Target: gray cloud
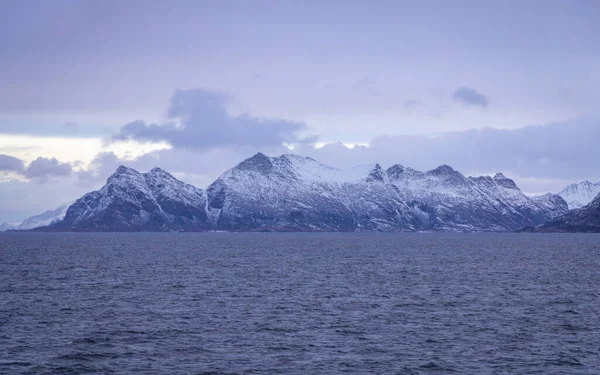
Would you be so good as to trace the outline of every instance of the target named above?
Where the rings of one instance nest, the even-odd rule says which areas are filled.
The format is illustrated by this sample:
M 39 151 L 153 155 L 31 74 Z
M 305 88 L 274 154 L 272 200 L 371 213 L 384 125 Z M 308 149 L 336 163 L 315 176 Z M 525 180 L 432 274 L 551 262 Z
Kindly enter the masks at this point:
M 24 169 L 24 162 L 17 158 L 4 154 L 0 154 L 0 171 L 9 172 L 13 172 L 22 173 Z
M 12 172 L 22 176 L 42 183 L 51 177 L 59 177 L 70 176 L 72 172 L 72 164 L 61 162 L 54 158 L 39 157 L 26 166 L 24 161 L 18 158 L 0 153 L 0 172 Z
M 472 88 L 468 87 L 461 87 L 454 92 L 452 96 L 453 100 L 459 101 L 468 106 L 479 106 L 483 108 L 487 108 L 489 104 L 489 99 L 483 94 Z
M 302 138 L 297 134 L 306 129 L 306 125 L 302 123 L 278 119 L 264 119 L 245 114 L 233 116 L 228 113 L 227 108 L 230 98 L 222 93 L 198 89 L 191 90 L 177 90 L 171 99 L 170 107 L 168 111 L 168 118 L 171 123 L 161 124 L 148 124 L 142 121 L 137 121 L 124 125 L 118 134 L 113 137 L 113 141 L 128 140 L 134 140 L 146 142 L 166 141 L 175 147 L 190 148 L 208 148 L 224 146 L 244 146 L 265 147 L 287 143 L 314 141 L 315 140 Z
M 72 166 L 68 163 L 64 163 L 60 162 L 55 158 L 47 158 L 39 157 L 31 162 L 27 168 L 24 172 L 24 176 L 33 179 L 39 179 L 43 180 L 49 177 L 56 176 L 69 176 L 72 171 Z
M 473 130 L 445 133 L 437 137 L 411 136 L 382 136 L 374 138 L 368 147 L 357 147 L 349 149 L 340 144 L 330 144 L 318 149 L 307 147 L 298 147 L 297 152 L 324 162 L 344 167 L 361 164 L 377 162 L 389 166 L 397 163 L 425 171 L 447 163 L 465 174 L 476 174 L 502 172 L 515 177 L 522 177 L 530 179 L 560 181 L 557 188 L 562 188 L 565 181 L 574 181 L 585 180 L 600 181 L 600 169 L 596 158 L 600 136 L 600 120 L 582 119 L 566 122 L 527 126 L 519 129 L 507 130 L 487 128 L 479 130 Z

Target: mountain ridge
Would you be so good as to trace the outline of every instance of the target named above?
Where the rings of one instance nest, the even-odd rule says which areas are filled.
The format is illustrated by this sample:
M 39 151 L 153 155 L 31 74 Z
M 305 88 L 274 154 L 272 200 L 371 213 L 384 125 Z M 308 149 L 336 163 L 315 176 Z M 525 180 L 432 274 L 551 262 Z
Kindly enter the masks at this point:
M 204 190 L 182 182 L 160 168 L 141 173 L 121 165 L 101 189 L 86 194 L 69 207 L 63 220 L 40 229 L 56 231 L 197 231 L 216 230 L 241 231 L 513 231 L 526 226 L 535 226 L 562 215 L 568 210 L 566 202 L 559 195 L 549 194 L 534 198 L 526 196 L 512 180 L 499 173 L 494 176 L 467 177 L 446 164 L 425 172 L 396 164 L 386 169 L 377 164 L 359 166 L 344 170 L 322 164 L 313 159 L 290 154 L 273 157 L 258 153 L 225 172 Z
M 580 208 L 574 209 L 544 224 L 533 227 L 527 227 L 522 230 L 524 232 L 554 232 L 573 233 L 577 232 L 592 233 L 600 233 L 600 192 L 590 203 Z
M 65 203 L 55 209 L 45 211 L 39 214 L 33 215 L 28 217 L 21 222 L 17 224 L 12 224 L 4 223 L 0 224 L 0 232 L 7 231 L 17 231 L 28 230 L 46 226 L 54 222 L 62 219 L 65 215 L 68 208 L 72 203 Z

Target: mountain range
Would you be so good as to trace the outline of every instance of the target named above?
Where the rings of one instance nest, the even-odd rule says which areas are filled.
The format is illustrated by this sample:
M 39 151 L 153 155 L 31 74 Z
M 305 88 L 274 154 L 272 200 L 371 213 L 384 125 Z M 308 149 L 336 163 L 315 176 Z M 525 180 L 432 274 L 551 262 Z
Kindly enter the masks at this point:
M 526 196 L 512 180 L 499 173 L 494 176 L 466 177 L 446 164 L 424 173 L 398 164 L 385 169 L 378 165 L 366 165 L 344 170 L 324 165 L 312 159 L 293 155 L 271 157 L 258 153 L 225 172 L 205 190 L 186 184 L 158 167 L 144 174 L 121 165 L 101 189 L 84 195 L 69 206 L 63 218 L 38 229 L 44 231 L 208 231 L 213 230 L 236 231 L 513 231 L 526 227 L 535 227 L 558 218 L 568 212 L 568 205 L 561 196 L 554 194 L 532 197 Z
M 0 230 L 83 231 L 207 231 L 214 230 L 237 231 L 512 231 L 524 228 L 529 231 L 600 231 L 594 223 L 596 216 L 592 199 L 600 184 L 586 181 L 570 185 L 558 194 L 549 193 L 541 196 L 529 197 L 522 193 L 514 181 L 499 173 L 494 176 L 467 177 L 445 165 L 424 173 L 398 164 L 384 170 L 380 165 L 365 165 L 343 170 L 324 165 L 312 159 L 293 155 L 271 157 L 258 153 L 224 173 L 205 190 L 186 184 L 158 167 L 143 174 L 121 165 L 100 190 L 86 194 L 75 202 L 31 217 L 16 225 L 0 224 Z

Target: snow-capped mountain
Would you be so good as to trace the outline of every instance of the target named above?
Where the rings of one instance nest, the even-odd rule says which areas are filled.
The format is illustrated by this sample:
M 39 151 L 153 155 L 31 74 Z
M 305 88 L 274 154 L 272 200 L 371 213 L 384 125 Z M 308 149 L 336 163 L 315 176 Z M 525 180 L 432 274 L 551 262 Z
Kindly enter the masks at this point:
M 535 227 L 524 228 L 524 231 L 545 232 L 600 232 L 600 194 L 598 194 L 590 203 L 581 208 L 574 209 L 559 217 L 545 224 Z
M 66 203 L 53 210 L 49 210 L 37 215 L 31 216 L 27 218 L 19 224 L 13 224 L 13 225 L 5 223 L 0 224 L 0 231 L 13 230 L 27 230 L 50 225 L 52 223 L 59 221 L 63 219 L 70 204 Z
M 534 196 L 530 198 L 546 211 L 549 215 L 551 219 L 556 218 L 564 214 L 568 211 L 568 206 L 565 206 L 566 203 L 563 198 L 559 195 L 551 193 L 547 193 L 540 196 Z
M 261 231 L 508 231 L 541 224 L 568 211 L 567 204 L 560 196 L 552 194 L 534 198 L 525 196 L 512 180 L 499 173 L 494 176 L 466 177 L 446 164 L 425 173 L 398 164 L 386 169 L 378 165 L 366 165 L 344 170 L 326 166 L 312 159 L 293 155 L 271 157 L 258 153 L 224 173 L 204 191 L 179 181 L 165 171 L 156 168 L 144 174 L 125 167 L 119 167 L 100 190 L 86 194 L 69 207 L 64 220 L 51 225 L 43 230 L 110 231 L 216 230 Z
M 594 183 L 588 181 L 584 181 L 579 183 L 575 183 L 568 186 L 560 192 L 558 193 L 567 203 L 570 209 L 580 208 L 586 205 L 592 201 L 600 192 L 600 182 Z
M 496 231 L 515 230 L 534 223 L 542 223 L 567 211 L 567 203 L 555 195 L 541 203 L 524 195 L 513 181 L 500 174 L 493 177 L 467 177 L 445 165 L 424 173 L 397 164 L 385 170 L 380 165 L 356 167 L 350 170 L 341 170 L 323 165 L 312 159 L 291 155 L 272 158 L 259 153 L 223 174 L 207 189 L 209 214 L 219 229 L 238 230 L 262 229 L 267 230 L 407 230 Z
M 99 190 L 86 194 L 69 207 L 63 220 L 48 227 L 52 230 L 102 231 L 153 231 L 176 230 L 199 230 L 206 229 L 207 218 L 206 213 L 206 198 L 203 191 L 178 180 L 168 173 L 158 168 L 142 174 L 130 168 L 120 166 L 114 174 L 108 178 L 106 185 Z
M 37 215 L 32 216 L 26 219 L 20 224 L 13 229 L 20 230 L 26 230 L 40 227 L 50 225 L 51 223 L 59 221 L 63 219 L 65 215 L 70 204 L 66 203 L 57 208 L 53 210 L 49 210 Z
M 3 223 L 0 223 L 0 232 L 3 232 L 14 228 L 15 226 L 14 224 L 10 224 L 5 222 L 1 222 Z

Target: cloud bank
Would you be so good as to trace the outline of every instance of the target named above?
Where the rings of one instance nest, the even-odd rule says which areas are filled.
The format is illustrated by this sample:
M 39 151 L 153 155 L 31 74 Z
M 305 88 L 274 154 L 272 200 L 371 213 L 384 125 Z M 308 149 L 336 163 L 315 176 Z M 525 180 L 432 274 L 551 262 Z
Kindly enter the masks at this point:
M 378 162 L 388 166 L 398 163 L 410 167 L 423 170 L 432 169 L 442 164 L 448 164 L 466 174 L 476 174 L 502 172 L 513 177 L 521 176 L 531 179 L 558 180 L 562 184 L 566 181 L 589 180 L 600 181 L 600 169 L 598 165 L 598 139 L 600 139 L 600 121 L 588 119 L 540 125 L 534 125 L 512 130 L 493 129 L 489 128 L 448 133 L 435 137 L 413 136 L 381 136 L 373 139 L 368 147 L 360 146 L 349 149 L 340 143 L 330 144 L 318 149 L 310 147 L 298 147 L 297 152 L 314 158 L 323 162 L 345 167 L 361 164 Z M 565 186 L 548 186 L 555 192 Z
M 171 99 L 167 117 L 170 122 L 165 124 L 148 124 L 142 121 L 134 121 L 122 127 L 118 134 L 113 137 L 112 141 L 134 140 L 142 142 L 153 142 L 166 141 L 174 147 L 194 149 L 203 149 L 227 146 L 240 146 L 267 147 L 284 143 L 301 143 L 315 140 L 300 137 L 299 133 L 306 130 L 305 123 L 276 119 L 263 119 L 244 114 L 234 116 L 228 113 L 227 108 L 230 99 L 227 95 L 218 92 L 199 89 L 191 90 L 177 90 Z
M 21 173 L 24 169 L 24 162 L 21 160 L 15 157 L 3 154 L 0 154 L 0 171 L 7 172 L 16 172 Z
M 0 171 L 5 172 L 12 172 L 27 178 L 30 179 L 35 179 L 44 180 L 50 177 L 69 176 L 73 170 L 71 164 L 58 161 L 56 158 L 49 158 L 39 157 L 31 162 L 26 168 L 25 166 L 25 162 L 18 158 L 7 155 L 0 154 Z
M 68 163 L 63 163 L 59 162 L 56 158 L 47 158 L 39 157 L 31 162 L 27 168 L 24 172 L 24 175 L 29 178 L 41 178 L 43 179 L 54 176 L 67 176 L 71 174 L 72 170 L 72 166 Z

